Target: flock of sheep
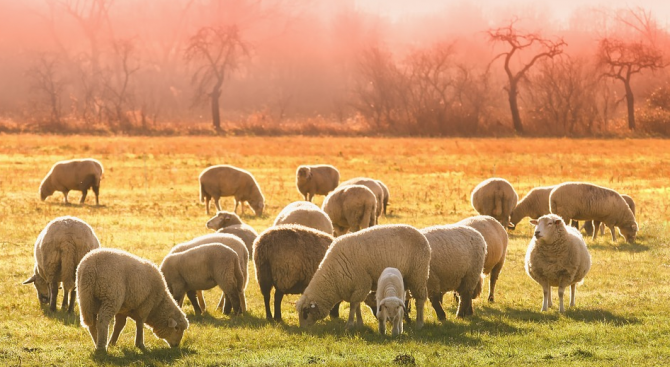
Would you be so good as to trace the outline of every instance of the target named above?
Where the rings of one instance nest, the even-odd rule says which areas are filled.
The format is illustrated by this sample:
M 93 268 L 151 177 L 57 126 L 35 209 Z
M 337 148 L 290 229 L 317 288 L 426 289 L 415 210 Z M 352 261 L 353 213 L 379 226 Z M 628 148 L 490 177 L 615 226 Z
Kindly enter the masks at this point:
M 525 262 L 526 273 L 543 287 L 543 311 L 552 306 L 551 287 L 558 287 L 559 311 L 564 312 L 563 296 L 566 286 L 571 288 L 570 306 L 574 306 L 576 285 L 582 282 L 591 265 L 591 259 L 580 230 L 565 223 L 590 222 L 593 237 L 597 236 L 601 223 L 610 229 L 614 241 L 617 227 L 628 241 L 634 241 L 638 228 L 632 199 L 613 190 L 587 183 L 570 183 L 532 189 L 520 202 L 511 184 L 504 179 L 492 178 L 481 183 L 472 191 L 471 204 L 481 214 L 450 225 L 438 225 L 418 230 L 406 224 L 379 225 L 378 220 L 388 206 L 389 190 L 381 181 L 369 178 L 356 178 L 340 183 L 340 173 L 335 167 L 327 165 L 297 167 L 296 186 L 306 200 L 289 204 L 278 214 L 273 226 L 259 234 L 236 214 L 238 206 L 247 202 L 256 215 L 262 215 L 265 203 L 259 184 L 249 172 L 232 166 L 220 165 L 207 168 L 200 175 L 200 200 L 206 204 L 207 214 L 212 198 L 218 211 L 205 225 L 215 232 L 172 247 L 159 267 L 151 262 L 121 250 L 102 248 L 92 228 L 82 220 L 72 217 L 55 218 L 42 231 L 36 240 L 34 274 L 24 284 L 34 283 L 40 303 L 48 303 L 54 312 L 60 283 L 64 292 L 62 307 L 73 313 L 75 296 L 79 303 L 82 324 L 88 328 L 97 350 L 107 350 L 109 324 L 114 319 L 114 329 L 109 344 L 114 345 L 129 316 L 137 323 L 135 346 L 144 349 L 143 328 L 145 323 L 172 347 L 177 347 L 189 323 L 181 307 L 186 296 L 198 315 L 207 309 L 201 292 L 217 286 L 224 292 L 218 306 L 225 314 L 245 312 L 249 259 L 253 259 L 257 281 L 263 296 L 267 319 L 281 321 L 281 302 L 285 294 L 302 294 L 296 305 L 300 327 L 308 326 L 327 316 L 338 317 L 340 301 L 351 303 L 347 326 L 362 325 L 361 303 L 366 303 L 379 320 L 379 331 L 384 335 L 387 322 L 391 322 L 393 336 L 401 333 L 410 308 L 410 295 L 415 301 L 417 329 L 424 323 L 424 303 L 429 299 L 439 320 L 447 318 L 441 305 L 444 294 L 453 291 L 459 303 L 457 317 L 473 315 L 473 300 L 481 294 L 485 275 L 490 275 L 488 302 L 494 302 L 496 283 L 505 261 L 508 239 L 506 228 L 512 230 L 526 216 L 536 228 L 527 251 Z M 43 181 L 39 189 L 42 201 L 57 190 L 63 192 L 66 203 L 69 190 L 82 190 L 82 204 L 89 188 L 94 190 L 97 205 L 103 167 L 96 159 L 82 159 L 56 163 Z M 235 197 L 234 212 L 222 211 L 219 198 Z M 321 208 L 310 202 L 315 195 L 327 195 Z M 274 288 L 274 304 L 269 305 Z

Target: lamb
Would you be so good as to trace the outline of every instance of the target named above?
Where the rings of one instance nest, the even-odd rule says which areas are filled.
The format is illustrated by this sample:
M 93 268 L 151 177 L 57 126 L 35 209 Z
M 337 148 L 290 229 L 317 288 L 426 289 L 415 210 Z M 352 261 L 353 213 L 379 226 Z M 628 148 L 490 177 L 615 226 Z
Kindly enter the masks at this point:
M 482 287 L 482 272 L 485 262 L 487 245 L 483 236 L 476 230 L 470 227 L 462 225 L 439 225 L 422 229 L 421 233 L 425 235 L 431 247 L 430 274 L 427 282 L 428 296 L 439 320 L 445 320 L 446 316 L 441 305 L 444 292 L 455 291 L 460 299 L 456 317 L 463 318 L 474 314 L 472 300 L 480 295 Z
M 393 325 L 392 332 L 393 337 L 403 333 L 403 318 L 406 310 L 405 305 L 405 293 L 402 275 L 398 269 L 389 267 L 385 269 L 380 276 L 377 283 L 376 302 L 377 306 L 376 315 L 379 321 L 379 330 L 380 334 L 385 335 L 386 325 L 386 321 L 391 321 Z
M 546 186 L 542 187 L 536 187 L 530 190 L 523 199 L 521 199 L 511 213 L 510 223 L 509 228 L 513 230 L 520 221 L 526 217 L 536 219 L 544 215 L 550 214 L 549 201 L 549 196 L 551 191 L 556 186 Z
M 497 220 L 506 228 L 510 226 L 510 216 L 517 203 L 518 196 L 511 184 L 507 180 L 500 178 L 491 178 L 482 182 L 476 186 L 471 195 L 471 202 L 474 209 L 481 215 L 489 215 L 493 217 Z
M 334 234 L 336 237 L 346 233 L 349 229 L 353 232 L 363 229 L 376 224 L 376 199 L 374 193 L 367 187 L 359 185 L 341 187 L 330 193 L 325 199 L 322 205 L 322 209 L 330 218 L 333 226 Z
M 150 326 L 157 337 L 165 340 L 173 348 L 178 346 L 189 323 L 184 314 L 169 293 L 165 279 L 159 269 L 151 262 L 121 250 L 111 249 L 97 249 L 88 253 L 78 266 L 76 274 L 81 323 L 88 328 L 97 350 L 106 351 L 109 323 L 115 317 L 114 330 L 109 344 L 114 346 L 129 316 L 137 323 L 135 346 L 144 350 L 144 323 Z
M 370 222 L 370 226 L 375 225 L 383 210 L 385 198 L 384 194 L 384 190 L 378 181 L 370 178 L 359 177 L 357 178 L 353 178 L 344 182 L 340 184 L 339 188 L 355 185 L 360 185 L 364 186 L 368 188 L 372 191 L 375 196 L 376 200 L 375 223 Z
M 528 247 L 525 259 L 525 268 L 528 275 L 543 287 L 543 299 L 542 312 L 552 307 L 551 294 L 551 286 L 558 286 L 559 306 L 559 311 L 564 313 L 564 304 L 563 299 L 565 287 L 570 286 L 571 291 L 570 306 L 575 307 L 576 285 L 582 283 L 591 266 L 591 257 L 582 236 L 577 229 L 565 225 L 564 221 L 557 215 L 551 214 L 541 217 L 537 220 L 531 220 L 532 224 L 536 225 L 535 234 Z
M 586 221 L 582 227 L 585 231 L 588 236 L 594 236 L 594 228 L 599 228 L 602 235 L 604 235 L 604 227 L 605 227 L 602 223 L 598 222 L 590 221 Z M 621 197 L 625 200 L 632 212 L 635 217 L 636 214 L 636 208 L 634 200 L 630 196 L 625 194 L 621 194 Z
M 493 218 L 489 216 L 474 216 L 460 221 L 456 224 L 470 227 L 478 231 L 484 238 L 487 248 L 483 271 L 485 275 L 490 275 L 490 287 L 488 301 L 493 303 L 495 299 L 495 286 L 501 270 L 504 264 L 506 256 L 506 251 L 508 243 L 508 235 L 504 228 Z
M 383 213 L 385 217 L 387 214 L 387 208 L 390 195 L 388 187 L 381 181 L 380 180 L 376 180 L 382 189 L 384 197 L 383 202 Z
M 99 189 L 101 180 L 104 172 L 102 164 L 98 161 L 90 158 L 84 159 L 76 159 L 56 162 L 41 183 L 39 188 L 41 201 L 44 201 L 56 191 L 61 191 L 64 196 L 64 203 L 68 204 L 68 194 L 70 190 L 77 190 L 82 192 L 82 196 L 80 200 L 80 204 L 84 204 L 89 188 L 92 188 L 96 199 L 96 206 L 99 206 Z
M 22 284 L 33 283 L 37 291 L 39 301 L 44 304 L 49 303 L 51 311 L 55 311 L 59 286 L 62 281 L 64 293 L 61 308 L 68 306 L 68 312 L 73 313 L 76 295 L 75 287 L 76 275 L 76 269 L 82 258 L 89 252 L 100 247 L 99 241 L 91 227 L 81 219 L 69 216 L 53 219 L 40 233 L 35 243 L 34 254 L 35 259 L 34 274 Z
M 270 307 L 270 298 L 272 289 L 275 288 L 274 299 L 274 320 L 282 322 L 281 309 L 281 302 L 284 294 L 301 294 L 308 285 L 333 240 L 332 235 L 300 225 L 291 224 L 271 227 L 262 233 L 254 243 L 254 260 L 257 280 L 264 299 L 266 318 L 271 321 L 273 317 Z
M 304 200 L 311 202 L 315 195 L 327 195 L 337 187 L 339 183 L 340 175 L 339 171 L 331 165 L 314 165 L 310 166 L 300 165 L 296 172 L 296 185 L 299 192 L 304 196 Z
M 168 254 L 180 253 L 199 246 L 214 243 L 220 243 L 231 248 L 238 256 L 240 267 L 242 271 L 244 280 L 244 290 L 248 281 L 248 262 L 249 256 L 247 248 L 240 238 L 232 234 L 218 233 L 201 236 L 187 242 L 175 245 Z M 195 291 L 188 291 L 187 295 L 193 306 L 197 316 L 206 310 L 206 304 L 203 296 L 201 290 Z M 216 309 L 222 309 L 224 314 L 230 314 L 232 305 L 228 296 L 224 293 Z
M 244 211 L 244 202 L 247 202 L 257 216 L 261 216 L 264 208 L 264 197 L 257 182 L 249 172 L 229 165 L 216 165 L 203 170 L 199 177 L 200 185 L 200 199 L 201 203 L 205 203 L 207 215 L 209 215 L 210 200 L 213 199 L 217 210 L 221 212 L 221 207 L 219 201 L 220 197 L 234 196 L 235 203 L 234 212 L 236 212 L 239 204 L 242 203 L 242 214 Z
M 356 315 L 358 326 L 362 325 L 360 302 L 364 301 L 368 294 L 377 287 L 376 283 L 384 269 L 388 267 L 397 268 L 403 275 L 404 284 L 416 300 L 417 317 L 417 328 L 422 328 L 424 321 L 424 306 L 427 296 L 427 285 L 431 250 L 428 241 L 419 231 L 410 226 L 396 224 L 377 226 L 337 238 L 330 247 L 311 281 L 296 304 L 300 327 L 306 327 L 325 317 L 337 302 L 344 300 L 350 302 L 350 312 L 347 324 L 348 328 L 354 325 L 354 315 Z
M 333 225 L 328 215 L 316 205 L 310 202 L 302 201 L 300 202 L 295 202 L 288 205 L 279 213 L 273 225 L 276 226 L 282 224 L 298 224 L 318 230 L 332 235 L 333 231 Z
M 216 231 L 219 233 L 227 233 L 235 235 L 242 239 L 246 246 L 250 257 L 253 253 L 253 244 L 258 235 L 254 228 L 242 222 L 242 220 L 234 213 L 224 211 L 220 211 L 206 223 L 206 227 Z
M 638 229 L 633 212 L 621 195 L 615 191 L 611 189 L 584 182 L 568 182 L 556 186 L 550 193 L 550 207 L 551 213 L 556 214 L 566 221 L 570 219 L 602 222 L 609 228 L 612 234 L 612 240 L 616 241 L 615 225 L 630 244 L 634 242 Z M 598 235 L 594 230 L 593 239 Z
M 160 267 L 165 277 L 168 288 L 180 307 L 187 292 L 210 289 L 218 285 L 232 305 L 233 313 L 240 314 L 246 311 L 245 289 L 246 285 L 246 280 L 240 265 L 240 258 L 234 250 L 227 246 L 220 243 L 210 243 L 197 246 L 182 252 L 172 253 L 165 257 Z

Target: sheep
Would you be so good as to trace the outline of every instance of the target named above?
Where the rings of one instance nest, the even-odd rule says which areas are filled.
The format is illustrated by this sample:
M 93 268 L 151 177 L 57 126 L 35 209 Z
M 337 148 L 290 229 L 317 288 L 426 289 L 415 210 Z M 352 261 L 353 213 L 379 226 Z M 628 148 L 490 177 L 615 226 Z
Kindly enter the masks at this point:
M 494 302 L 495 286 L 505 261 L 508 242 L 508 236 L 506 230 L 493 218 L 489 216 L 476 216 L 464 219 L 455 224 L 469 226 L 478 231 L 484 238 L 487 248 L 483 271 L 485 275 L 490 275 L 490 287 L 488 301 Z
M 68 198 L 68 194 L 70 190 L 77 190 L 82 192 L 82 196 L 80 200 L 80 204 L 84 204 L 89 188 L 92 188 L 95 195 L 96 202 L 96 206 L 99 206 L 99 189 L 101 180 L 104 172 L 102 164 L 98 161 L 90 158 L 78 159 L 56 162 L 40 184 L 39 190 L 41 200 L 44 201 L 56 191 L 61 191 L 64 196 L 64 203 L 69 205 Z
M 364 301 L 368 294 L 377 287 L 376 283 L 383 270 L 388 267 L 395 267 L 402 273 L 405 286 L 416 300 L 417 317 L 416 322 L 417 329 L 422 328 L 424 321 L 424 305 L 427 298 L 427 284 L 431 250 L 428 241 L 420 232 L 411 226 L 396 224 L 377 226 L 337 238 L 330 247 L 309 284 L 296 304 L 300 327 L 306 327 L 325 317 L 337 302 L 344 300 L 350 302 L 350 311 L 347 328 L 354 326 L 354 315 L 356 315 L 358 326 L 362 325 L 360 302 Z
M 331 193 L 323 200 L 322 209 L 330 218 L 333 226 L 334 234 L 336 237 L 346 233 L 349 229 L 353 232 L 372 226 L 376 224 L 376 199 L 374 193 L 367 187 L 358 185 L 340 187 Z
M 604 235 L 604 227 L 605 227 L 602 223 L 595 221 L 585 221 L 581 229 L 584 229 L 588 237 L 594 235 L 594 228 L 599 228 L 601 234 Z M 621 194 L 622 198 L 626 201 L 634 216 L 636 215 L 636 208 L 634 200 L 630 196 L 625 194 Z
M 210 289 L 218 285 L 232 305 L 233 313 L 240 314 L 246 311 L 245 289 L 246 285 L 246 279 L 240 265 L 240 256 L 231 248 L 221 243 L 210 243 L 197 246 L 182 252 L 172 253 L 166 256 L 159 268 L 163 272 L 168 288 L 179 306 L 181 307 L 185 295 L 190 291 L 205 290 Z
M 238 256 L 240 267 L 242 271 L 244 280 L 244 290 L 248 281 L 248 264 L 249 256 L 247 248 L 240 238 L 232 234 L 216 233 L 197 237 L 187 242 L 176 245 L 171 250 L 169 254 L 179 253 L 203 245 L 214 243 L 220 243 L 231 248 Z M 206 310 L 206 304 L 202 294 L 201 290 L 188 291 L 187 295 L 193 306 L 197 316 Z M 222 309 L 225 314 L 230 314 L 232 305 L 229 297 L 224 293 L 216 309 Z
M 552 306 L 551 295 L 551 286 L 558 286 L 559 306 L 559 311 L 564 313 L 564 304 L 563 299 L 565 287 L 571 286 L 570 308 L 575 306 L 576 285 L 582 283 L 591 266 L 591 257 L 582 236 L 577 229 L 566 225 L 559 215 L 550 214 L 541 217 L 537 220 L 530 220 L 536 227 L 534 236 L 531 241 L 527 250 L 525 260 L 525 268 L 528 275 L 543 287 L 543 303 L 541 311 L 545 311 Z
M 150 326 L 157 337 L 165 340 L 173 348 L 178 346 L 189 324 L 187 318 L 169 293 L 165 279 L 159 269 L 151 262 L 121 250 L 100 248 L 89 252 L 82 260 L 77 269 L 76 275 L 81 324 L 87 327 L 97 350 L 106 351 L 109 322 L 114 318 L 115 322 L 113 332 L 109 344 L 114 346 L 125 325 L 127 317 L 131 317 L 136 323 L 136 331 L 135 346 L 144 350 L 144 323 Z
M 295 202 L 288 205 L 279 213 L 273 225 L 275 226 L 283 224 L 298 224 L 318 230 L 332 235 L 333 231 L 333 225 L 329 216 L 316 205 L 310 202 L 302 201 L 300 202 Z
M 511 184 L 507 180 L 500 178 L 490 178 L 478 184 L 472 192 L 471 197 L 471 203 L 473 207 L 479 214 L 492 216 L 502 224 L 504 228 L 510 227 L 510 216 L 517 203 L 518 196 Z
M 62 281 L 64 293 L 61 308 L 68 306 L 67 313 L 73 313 L 76 295 L 75 285 L 76 277 L 76 269 L 82 258 L 90 251 L 100 247 L 99 241 L 92 228 L 79 218 L 68 216 L 63 216 L 50 221 L 40 233 L 35 243 L 34 250 L 35 263 L 33 275 L 22 284 L 34 284 L 40 302 L 44 304 L 49 303 L 51 311 L 55 311 L 59 285 Z
M 462 225 L 439 225 L 422 229 L 421 233 L 427 238 L 431 248 L 430 273 L 427 283 L 428 296 L 439 320 L 445 320 L 446 316 L 441 305 L 444 292 L 455 291 L 459 297 L 459 304 L 456 317 L 463 318 L 474 314 L 472 301 L 480 295 L 482 287 L 482 272 L 485 262 L 487 246 L 484 237 L 476 230 L 470 227 Z
M 299 192 L 304 196 L 304 200 L 311 202 L 315 195 L 326 195 L 335 189 L 339 185 L 340 174 L 338 170 L 331 165 L 314 165 L 310 166 L 302 165 L 297 168 L 296 175 L 296 185 Z
M 380 180 L 376 180 L 382 189 L 384 197 L 383 202 L 383 213 L 385 217 L 387 214 L 387 208 L 390 195 L 388 187 L 381 181 Z
M 551 213 L 556 214 L 566 221 L 570 219 L 602 222 L 609 228 L 612 234 L 612 241 L 616 241 L 615 225 L 630 244 L 634 242 L 638 229 L 638 225 L 635 220 L 635 216 L 626 202 L 619 193 L 611 189 L 584 182 L 568 182 L 556 186 L 550 193 L 550 207 Z M 597 235 L 597 231 L 594 231 L 593 240 Z
M 246 246 L 250 257 L 253 253 L 253 242 L 258 236 L 258 234 L 254 228 L 242 222 L 242 221 L 237 214 L 225 211 L 218 211 L 216 215 L 208 220 L 205 227 L 216 231 L 219 233 L 227 233 L 235 235 L 242 239 Z
M 376 199 L 376 209 L 375 222 L 370 221 L 370 227 L 376 224 L 383 210 L 385 198 L 384 194 L 384 190 L 378 181 L 370 178 L 359 177 L 357 178 L 353 178 L 344 182 L 340 184 L 338 188 L 341 188 L 354 185 L 361 185 L 366 187 L 370 189 L 374 195 Z
M 385 335 L 386 325 L 386 321 L 391 321 L 393 325 L 392 332 L 393 337 L 403 333 L 403 318 L 406 310 L 405 305 L 405 293 L 402 275 L 398 269 L 389 267 L 383 271 L 378 280 L 377 284 L 376 299 L 377 309 L 376 315 L 379 321 L 379 331 L 381 335 Z
M 513 230 L 520 221 L 526 217 L 536 219 L 544 215 L 550 214 L 549 201 L 549 196 L 551 191 L 556 186 L 545 186 L 543 187 L 536 187 L 532 189 L 520 200 L 512 211 L 511 215 L 509 228 Z
M 208 168 L 202 171 L 199 177 L 200 187 L 200 201 L 206 205 L 206 213 L 209 215 L 210 200 L 213 199 L 217 210 L 221 212 L 221 207 L 219 201 L 220 197 L 234 196 L 235 203 L 234 212 L 236 212 L 239 204 L 242 203 L 242 213 L 244 213 L 244 202 L 246 201 L 253 210 L 256 216 L 261 216 L 264 208 L 264 197 L 257 182 L 249 172 L 229 165 L 216 165 Z
M 270 306 L 271 289 L 275 288 L 274 299 L 274 320 L 282 322 L 281 309 L 281 302 L 284 294 L 302 294 L 312 278 L 333 240 L 332 235 L 300 225 L 290 224 L 271 227 L 262 233 L 254 243 L 254 260 L 257 280 L 264 299 L 266 318 L 271 321 L 273 318 Z

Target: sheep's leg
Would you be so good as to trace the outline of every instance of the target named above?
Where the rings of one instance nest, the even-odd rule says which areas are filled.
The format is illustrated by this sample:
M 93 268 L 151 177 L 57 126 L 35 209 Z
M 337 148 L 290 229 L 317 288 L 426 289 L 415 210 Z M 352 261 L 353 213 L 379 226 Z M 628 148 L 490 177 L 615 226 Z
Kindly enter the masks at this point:
M 416 304 L 417 314 L 416 318 L 417 326 L 416 324 L 417 329 L 421 329 L 423 327 L 424 323 L 424 307 L 426 300 L 425 298 L 417 298 L 416 300 Z M 442 314 L 444 315 L 444 313 L 442 310 Z
M 76 299 L 76 289 L 72 289 L 70 293 L 70 297 L 68 309 L 68 313 L 73 313 Z
M 542 286 L 543 288 L 543 303 L 541 311 L 547 311 L 550 306 L 551 308 L 551 287 L 543 284 Z
M 429 297 L 430 301 L 436 313 L 438 320 L 443 321 L 446 319 L 446 315 L 442 307 L 442 301 L 443 295 L 438 295 L 440 296 Z M 417 314 L 418 312 L 418 305 L 417 307 Z
M 341 302 L 337 302 L 330 311 L 329 314 L 331 318 L 339 318 L 339 307 Z
M 381 309 L 377 316 L 378 318 L 378 328 L 379 332 L 382 336 L 386 334 L 386 311 Z
M 563 313 L 565 311 L 564 308 L 564 296 L 565 286 L 562 286 L 562 285 L 558 287 L 559 305 L 559 312 Z
M 234 211 L 232 212 L 237 213 L 237 209 L 239 204 L 239 201 L 236 199 L 234 199 L 235 204 L 234 209 Z
M 92 189 L 95 195 L 96 206 L 99 206 L 99 186 L 94 186 L 96 185 L 92 186 Z
M 110 346 L 114 346 L 116 343 L 120 334 L 121 333 L 125 326 L 127 321 L 127 317 L 120 314 L 115 315 L 115 320 L 113 332 L 110 340 L 109 343 Z
M 202 313 L 204 313 L 206 310 L 206 304 L 205 300 L 203 296 L 202 290 L 197 290 L 196 293 L 199 307 L 200 307 Z
M 56 311 L 56 306 L 59 287 L 59 282 L 55 280 L 51 282 L 50 287 L 50 310 L 52 311 Z
M 350 305 L 349 316 L 348 320 L 346 324 L 346 329 L 350 329 L 354 326 L 357 309 L 360 305 L 360 303 L 356 302 L 351 302 Z
M 187 292 L 186 291 L 186 295 L 193 307 L 196 315 L 201 315 L 202 313 L 201 308 L 199 307 L 197 295 L 197 291 L 192 290 Z
M 570 287 L 571 291 L 570 303 L 570 307 L 574 307 L 576 303 L 575 304 L 576 290 L 576 283 L 572 283 Z
M 488 301 L 492 303 L 494 302 L 495 287 L 500 273 L 504 263 L 502 260 L 501 262 L 495 265 L 491 272 L 490 277 L 490 289 L 489 294 Z
M 103 306 L 99 311 L 97 319 L 97 342 L 96 349 L 99 351 L 107 351 L 108 335 L 108 330 L 110 322 L 114 318 L 116 313 L 113 309 L 113 307 L 107 306 L 108 307 Z
M 307 201 L 311 202 L 314 196 L 314 195 L 308 192 L 304 196 L 306 201 Z
M 82 191 L 82 195 L 79 203 L 80 205 L 84 204 L 85 200 L 87 196 L 88 188 L 80 190 Z
M 397 314 L 393 321 L 393 325 L 392 334 L 394 336 L 400 335 L 398 334 L 402 333 L 402 317 L 398 317 Z
M 611 232 L 612 240 L 614 242 L 616 242 L 617 237 L 615 227 L 613 224 L 612 226 L 608 226 Z
M 275 321 L 281 322 L 282 321 L 281 308 L 281 303 L 284 295 L 285 294 L 279 291 L 280 290 L 275 289 L 274 298 L 274 309 L 275 313 L 274 317 Z
M 145 350 L 146 349 L 144 343 L 144 331 L 143 324 L 144 324 L 143 320 L 135 320 L 137 329 L 136 328 L 135 346 L 141 350 Z
M 215 310 L 217 311 L 221 311 L 224 309 L 225 301 L 225 294 L 222 293 L 221 297 L 220 298 L 219 302 L 217 305 Z
M 361 328 L 362 326 L 363 328 L 363 323 L 361 307 L 361 303 L 359 302 L 357 305 L 356 309 L 357 327 Z
M 211 197 L 209 196 L 205 196 L 206 214 L 209 215 L 210 215 L 210 203 Z
M 605 233 L 605 225 L 604 223 L 600 223 L 599 227 L 600 229 L 601 235 L 604 235 Z
M 213 201 L 215 206 L 218 212 L 222 210 L 221 208 L 220 201 L 220 197 L 215 196 L 214 198 L 213 196 Z
M 460 301 L 457 312 L 457 317 L 462 318 L 464 318 L 473 314 L 472 304 L 472 300 L 471 295 L 468 294 L 468 292 L 462 292 L 464 293 L 460 295 Z
M 593 232 L 592 237 L 593 240 L 597 240 L 596 239 L 598 235 L 598 230 L 597 228 L 593 228 Z
M 230 314 L 233 308 L 233 305 L 230 298 L 227 293 L 226 293 L 221 296 L 224 298 L 224 303 L 222 309 L 223 313 L 227 315 Z
M 261 287 L 261 292 L 263 296 L 266 315 L 266 319 L 271 321 L 273 317 L 272 314 L 270 306 L 271 291 L 272 287 L 270 286 L 271 287 L 264 286 L 266 287 Z M 275 296 L 276 298 L 276 294 L 275 292 Z
M 61 310 L 65 310 L 68 305 L 68 295 L 69 295 L 68 291 L 64 289 L 62 302 L 61 306 Z
M 63 191 L 64 198 L 64 202 L 65 204 L 69 204 L 68 198 L 69 190 L 64 190 L 66 191 Z

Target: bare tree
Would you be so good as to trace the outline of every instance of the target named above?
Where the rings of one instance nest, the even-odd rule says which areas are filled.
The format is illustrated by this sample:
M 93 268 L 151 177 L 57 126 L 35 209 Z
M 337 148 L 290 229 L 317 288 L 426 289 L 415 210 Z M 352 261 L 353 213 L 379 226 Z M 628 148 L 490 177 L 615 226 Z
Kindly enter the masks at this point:
M 130 121 L 126 112 L 133 111 L 133 96 L 131 92 L 131 78 L 140 68 L 139 63 L 136 59 L 135 55 L 136 51 L 134 41 L 130 39 L 124 39 L 112 42 L 113 58 L 112 66 L 103 73 L 102 80 L 102 95 L 104 103 L 104 108 L 106 116 L 110 124 L 116 123 L 120 125 L 123 129 L 127 129 Z
M 650 13 L 642 9 L 629 9 L 629 18 L 618 14 L 617 19 L 639 33 L 635 40 L 628 40 L 623 37 L 612 36 L 602 38 L 599 42 L 597 57 L 600 65 L 605 71 L 601 75 L 621 81 L 624 85 L 628 117 L 628 125 L 630 130 L 635 130 L 636 126 L 635 119 L 635 103 L 631 83 L 632 76 L 641 72 L 646 69 L 654 71 L 661 69 L 667 66 L 662 49 L 656 43 L 657 26 Z
M 504 69 L 509 81 L 509 85 L 506 89 L 509 97 L 509 101 L 514 128 L 517 133 L 523 134 L 524 130 L 519 111 L 518 103 L 519 83 L 525 76 L 529 69 L 539 60 L 546 58 L 552 58 L 563 53 L 563 47 L 567 45 L 561 37 L 554 41 L 542 37 L 534 33 L 522 33 L 515 28 L 515 19 L 507 26 L 488 30 L 489 41 L 493 43 L 503 43 L 510 49 L 498 55 L 490 62 L 492 63 L 500 57 L 504 57 Z M 519 54 L 525 50 L 532 50 L 536 50 L 532 57 L 525 63 L 521 62 L 521 68 L 517 71 L 513 71 L 511 65 L 513 57 Z
M 213 126 L 217 133 L 221 132 L 220 112 L 219 103 L 224 81 L 230 78 L 231 74 L 238 70 L 243 59 L 250 57 L 249 47 L 242 37 L 236 25 L 223 27 L 203 27 L 189 40 L 185 55 L 188 61 L 197 63 L 197 67 L 192 76 L 192 82 L 196 87 L 195 101 L 203 100 L 205 96 L 210 99 Z
M 37 58 L 34 64 L 26 71 L 26 75 L 31 79 L 30 89 L 36 94 L 38 99 L 37 104 L 40 105 L 44 100 L 49 107 L 49 124 L 59 126 L 62 121 L 62 104 L 61 97 L 66 84 L 65 80 L 59 76 L 59 70 L 61 61 L 58 55 L 54 54 L 42 53 Z

